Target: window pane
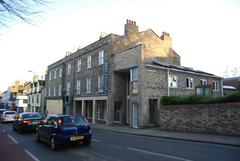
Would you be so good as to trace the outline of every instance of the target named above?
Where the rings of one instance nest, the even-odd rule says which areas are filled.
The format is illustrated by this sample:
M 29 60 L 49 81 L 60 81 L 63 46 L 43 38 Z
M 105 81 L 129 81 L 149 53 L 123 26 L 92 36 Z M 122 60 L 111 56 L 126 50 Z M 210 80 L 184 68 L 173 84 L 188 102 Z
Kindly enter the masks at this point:
M 177 76 L 173 75 L 169 75 L 169 87 L 176 88 L 177 86 Z
M 129 81 L 137 81 L 138 79 L 138 68 L 132 68 L 130 72 L 130 76 L 131 80 Z

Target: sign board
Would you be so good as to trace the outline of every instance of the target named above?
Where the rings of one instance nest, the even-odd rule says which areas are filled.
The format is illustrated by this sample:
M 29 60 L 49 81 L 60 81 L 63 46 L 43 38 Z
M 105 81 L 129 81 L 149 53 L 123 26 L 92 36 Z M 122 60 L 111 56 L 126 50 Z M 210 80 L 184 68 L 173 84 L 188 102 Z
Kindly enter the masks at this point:
M 103 69 L 104 83 L 104 93 L 107 93 L 108 91 L 108 79 L 109 75 L 108 70 L 108 64 L 106 60 L 103 65 Z

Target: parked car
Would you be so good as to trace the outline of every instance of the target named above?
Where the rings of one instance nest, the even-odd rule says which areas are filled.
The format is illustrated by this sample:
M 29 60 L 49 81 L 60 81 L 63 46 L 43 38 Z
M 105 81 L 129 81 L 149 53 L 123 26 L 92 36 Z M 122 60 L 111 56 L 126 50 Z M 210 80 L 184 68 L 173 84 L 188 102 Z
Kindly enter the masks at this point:
M 51 149 L 54 150 L 58 149 L 62 144 L 71 143 L 78 143 L 80 142 L 87 146 L 91 144 L 92 133 L 91 132 L 90 126 L 87 120 L 84 116 L 80 115 L 49 115 L 45 120 L 41 122 L 39 126 L 37 127 L 36 132 L 35 138 L 36 142 L 43 141 L 50 144 Z
M 0 109 L 0 122 L 3 122 L 1 121 L 2 119 L 2 115 L 5 110 L 6 112 L 6 109 Z
M 1 118 L 1 122 L 10 122 L 14 121 L 14 116 L 16 115 L 16 111 L 9 111 L 7 110 L 3 112 Z
M 13 122 L 13 129 L 14 131 L 18 131 L 19 133 L 23 133 L 25 131 L 35 131 L 37 126 L 38 126 L 40 122 L 42 119 L 42 115 L 38 112 L 26 112 L 18 114 L 15 116 L 15 120 Z

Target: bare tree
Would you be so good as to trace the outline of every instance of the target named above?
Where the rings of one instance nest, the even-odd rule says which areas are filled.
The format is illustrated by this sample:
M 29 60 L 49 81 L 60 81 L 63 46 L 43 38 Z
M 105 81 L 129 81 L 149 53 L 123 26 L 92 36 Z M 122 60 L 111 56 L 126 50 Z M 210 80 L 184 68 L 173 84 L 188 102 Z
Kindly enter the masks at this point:
M 34 16 L 39 14 L 41 12 L 40 8 L 41 6 L 45 6 L 47 2 L 47 0 L 0 0 L 0 25 L 5 26 L 7 26 L 7 24 L 10 21 L 19 19 L 27 23 L 31 23 L 33 20 Z

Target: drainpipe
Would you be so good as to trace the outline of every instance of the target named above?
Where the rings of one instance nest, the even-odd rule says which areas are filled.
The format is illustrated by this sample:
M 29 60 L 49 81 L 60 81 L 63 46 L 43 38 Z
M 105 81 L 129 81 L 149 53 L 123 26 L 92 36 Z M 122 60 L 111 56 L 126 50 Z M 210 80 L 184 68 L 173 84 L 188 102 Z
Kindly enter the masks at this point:
M 223 78 L 221 78 L 221 96 L 224 96 L 223 89 Z
M 169 96 L 169 78 L 168 80 L 169 76 L 169 69 L 167 69 L 167 96 Z

